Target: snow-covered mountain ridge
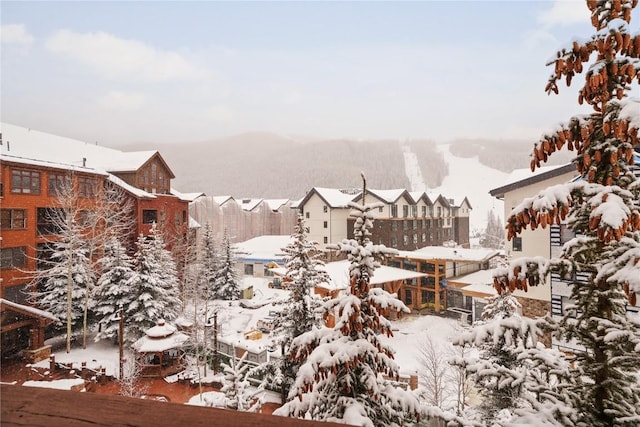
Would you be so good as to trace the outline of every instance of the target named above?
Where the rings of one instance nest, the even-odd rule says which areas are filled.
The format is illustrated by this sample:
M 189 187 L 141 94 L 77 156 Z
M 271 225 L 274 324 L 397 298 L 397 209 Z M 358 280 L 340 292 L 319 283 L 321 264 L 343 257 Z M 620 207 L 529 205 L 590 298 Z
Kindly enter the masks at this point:
M 502 219 L 503 213 L 502 202 L 490 197 L 489 191 L 504 184 L 508 174 L 514 167 L 527 168 L 529 161 L 527 154 L 534 144 L 524 141 L 454 141 L 449 144 L 440 144 L 427 140 L 381 140 L 369 141 L 345 139 L 326 140 L 286 136 L 264 133 L 249 133 L 223 139 L 193 143 L 187 142 L 161 145 L 141 144 L 122 148 L 126 150 L 158 148 L 176 175 L 174 186 L 181 191 L 190 192 L 201 191 L 209 195 L 230 195 L 237 197 L 300 199 L 311 187 L 347 188 L 360 186 L 360 172 L 364 170 L 371 188 L 386 189 L 399 188 L 441 194 L 458 202 L 467 197 L 472 205 L 471 230 L 484 230 L 489 209 Z M 487 157 L 500 159 L 499 169 L 482 164 Z

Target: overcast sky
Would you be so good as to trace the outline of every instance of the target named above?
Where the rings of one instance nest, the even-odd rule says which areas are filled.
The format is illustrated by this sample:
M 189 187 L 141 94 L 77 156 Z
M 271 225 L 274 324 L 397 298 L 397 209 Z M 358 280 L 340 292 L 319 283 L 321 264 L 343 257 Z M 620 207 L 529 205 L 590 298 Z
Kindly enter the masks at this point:
M 141 141 L 170 142 L 206 140 L 247 131 L 266 131 L 290 135 L 363 138 L 429 138 L 442 142 L 460 137 L 537 139 L 543 131 L 579 112 L 575 88 L 561 90 L 560 96 L 547 96 L 543 90 L 551 70 L 544 64 L 558 49 L 576 37 L 590 37 L 589 13 L 583 1 L 510 1 L 332 2 L 241 2 L 237 1 L 161 2 L 152 1 L 64 2 L 2 1 L 1 121 L 106 145 L 118 145 Z M 640 21 L 636 9 L 633 20 Z

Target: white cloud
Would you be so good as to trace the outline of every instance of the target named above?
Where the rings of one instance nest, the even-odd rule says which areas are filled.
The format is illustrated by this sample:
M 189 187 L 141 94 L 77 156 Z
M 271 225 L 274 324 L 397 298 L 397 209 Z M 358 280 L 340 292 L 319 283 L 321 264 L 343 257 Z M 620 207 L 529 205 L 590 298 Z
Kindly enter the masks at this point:
M 20 45 L 25 47 L 31 45 L 35 40 L 33 36 L 29 34 L 23 24 L 6 24 L 4 25 L 0 25 L 0 37 L 2 44 Z
M 140 93 L 127 93 L 119 91 L 112 91 L 98 99 L 98 104 L 104 108 L 122 111 L 131 111 L 140 110 L 146 103 L 146 97 Z
M 576 0 L 555 0 L 553 3 L 551 8 L 542 12 L 538 17 L 538 22 L 546 26 L 552 26 L 556 25 L 565 26 L 580 23 L 590 22 L 590 12 L 586 6 L 584 1 Z
M 157 49 L 142 42 L 120 38 L 104 32 L 78 33 L 68 30 L 60 30 L 48 39 L 45 46 L 52 53 L 65 56 L 92 69 L 98 73 L 112 79 L 126 78 L 152 82 L 159 82 L 189 79 L 197 76 L 200 72 L 194 64 L 178 53 L 170 51 Z

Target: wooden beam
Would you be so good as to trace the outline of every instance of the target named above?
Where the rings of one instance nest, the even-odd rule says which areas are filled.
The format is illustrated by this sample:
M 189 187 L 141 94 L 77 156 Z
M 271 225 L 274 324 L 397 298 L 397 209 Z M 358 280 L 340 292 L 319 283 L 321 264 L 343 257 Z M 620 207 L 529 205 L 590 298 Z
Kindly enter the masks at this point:
M 2 403 L 0 415 L 3 427 L 23 426 L 44 427 L 48 426 L 89 427 L 130 426 L 145 427 L 158 427 L 178 424 L 193 427 L 266 427 L 344 427 L 344 424 L 329 423 L 222 409 L 115 396 L 102 395 L 89 392 L 80 392 L 2 384 L 0 388 Z
M 37 327 L 37 321 L 34 319 L 30 319 L 28 320 L 24 320 L 8 324 L 9 325 L 2 325 L 1 329 L 1 333 L 5 333 L 9 331 L 13 330 L 26 326 Z

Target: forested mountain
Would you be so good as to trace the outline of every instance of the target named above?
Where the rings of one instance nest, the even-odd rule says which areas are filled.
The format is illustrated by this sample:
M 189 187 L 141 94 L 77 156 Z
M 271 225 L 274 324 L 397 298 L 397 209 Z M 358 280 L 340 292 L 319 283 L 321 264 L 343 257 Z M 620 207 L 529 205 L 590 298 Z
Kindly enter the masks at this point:
M 368 178 L 370 187 L 382 189 L 401 188 L 411 189 L 406 175 L 403 154 L 401 146 L 406 144 L 416 155 L 425 181 L 430 188 L 440 186 L 449 169 L 435 143 L 427 139 L 405 141 L 391 140 L 316 139 L 305 137 L 290 137 L 267 133 L 252 132 L 214 140 L 159 145 L 151 143 L 142 143 L 122 148 L 128 150 L 159 149 L 176 176 L 174 186 L 182 192 L 202 191 L 209 195 L 230 195 L 237 197 L 281 198 L 300 199 L 312 187 L 348 188 L 359 186 L 360 172 L 364 171 Z M 530 141 L 518 142 L 471 140 L 462 140 L 451 143 L 451 150 L 457 157 L 477 157 L 488 166 L 507 172 L 517 168 L 528 167 L 527 157 L 522 155 L 532 149 Z

